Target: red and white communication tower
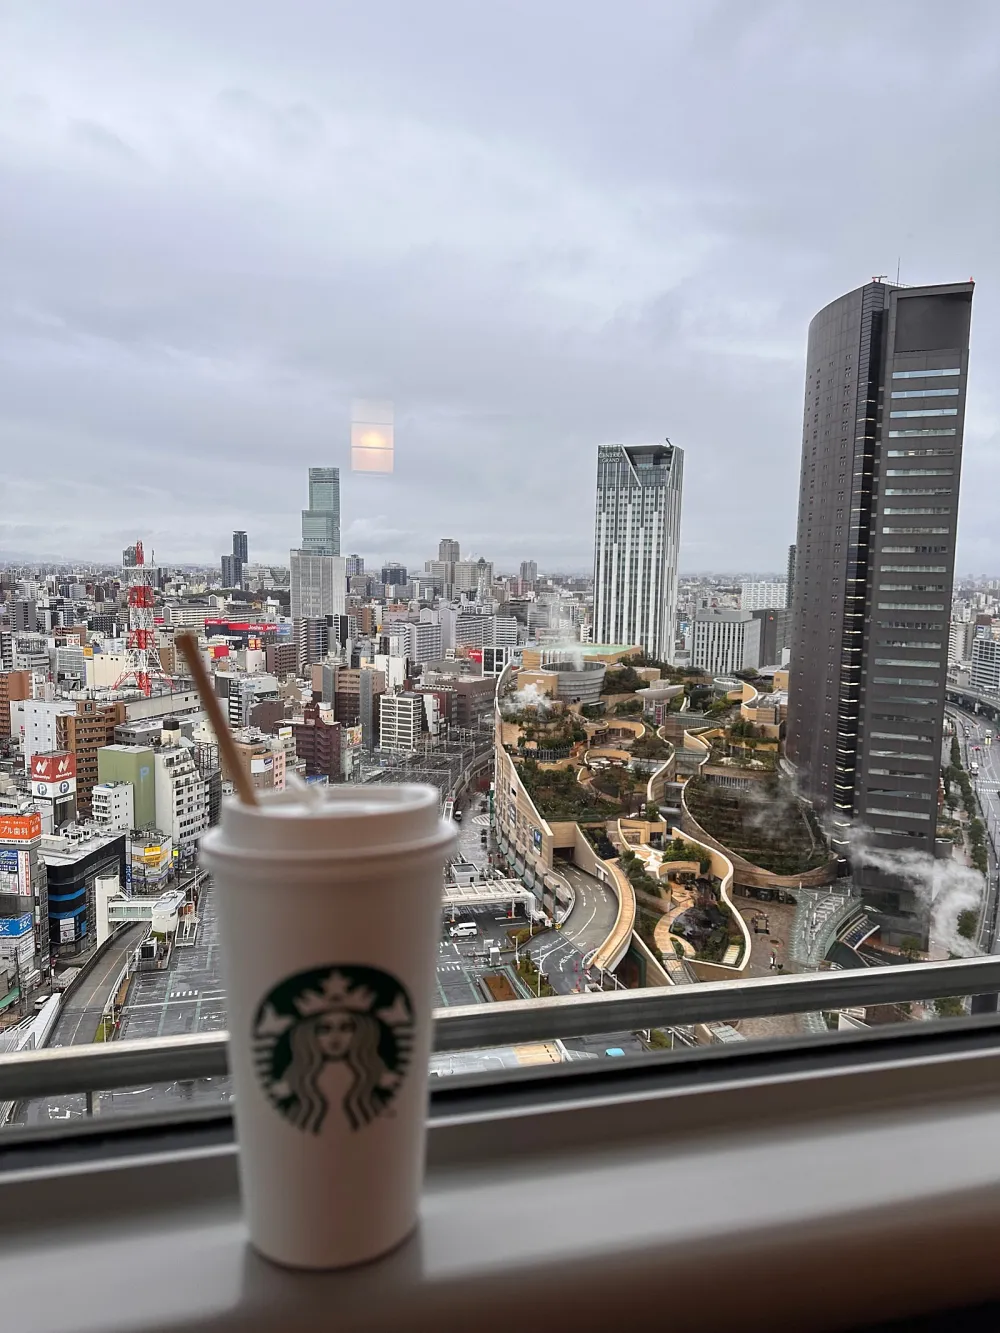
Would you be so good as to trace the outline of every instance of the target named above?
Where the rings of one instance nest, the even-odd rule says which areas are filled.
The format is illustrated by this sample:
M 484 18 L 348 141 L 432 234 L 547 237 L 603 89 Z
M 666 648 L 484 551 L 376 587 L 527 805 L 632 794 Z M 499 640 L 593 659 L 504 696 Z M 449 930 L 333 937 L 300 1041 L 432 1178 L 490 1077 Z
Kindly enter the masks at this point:
M 155 639 L 153 567 L 145 565 L 142 541 L 137 541 L 135 547 L 126 550 L 123 568 L 128 600 L 129 624 L 127 639 L 127 667 L 115 684 L 115 690 L 131 682 L 147 697 L 151 694 L 153 678 L 169 683 L 169 678 L 160 665 Z

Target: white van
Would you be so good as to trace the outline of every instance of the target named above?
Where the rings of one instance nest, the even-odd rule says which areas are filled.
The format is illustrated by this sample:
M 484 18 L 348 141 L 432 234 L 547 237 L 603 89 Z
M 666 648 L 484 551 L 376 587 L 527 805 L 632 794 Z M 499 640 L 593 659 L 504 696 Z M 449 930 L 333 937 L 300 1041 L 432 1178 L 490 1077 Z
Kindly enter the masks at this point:
M 463 921 L 451 927 L 450 932 L 450 937 L 454 939 L 471 938 L 478 936 L 478 929 L 477 924 L 473 921 Z

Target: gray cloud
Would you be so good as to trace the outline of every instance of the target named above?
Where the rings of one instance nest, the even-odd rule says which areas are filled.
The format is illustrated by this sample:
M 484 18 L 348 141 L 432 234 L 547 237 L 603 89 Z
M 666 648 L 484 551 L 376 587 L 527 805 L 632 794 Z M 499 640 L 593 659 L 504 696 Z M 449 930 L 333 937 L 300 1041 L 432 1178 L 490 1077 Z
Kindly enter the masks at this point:
M 281 560 L 296 539 L 308 464 L 342 466 L 345 540 L 369 557 L 422 561 L 446 533 L 506 568 L 529 556 L 549 569 L 589 566 L 596 443 L 670 437 L 685 448 L 684 556 L 688 567 L 780 569 L 795 523 L 804 346 L 808 319 L 828 300 L 901 262 L 903 281 L 978 279 L 958 566 L 997 571 L 1000 552 L 989 500 L 1000 481 L 1000 404 L 988 369 L 998 354 L 996 218 L 1000 213 L 997 68 L 1000 14 L 988 0 L 943 8 L 924 0 L 830 7 L 790 4 L 517 1 L 491 8 L 450 0 L 359 5 L 222 0 L 79 5 L 11 0 L 0 19 L 0 193 L 0 430 L 9 531 L 0 523 L 0 548 L 114 556 L 123 532 L 142 533 L 165 561 L 215 557 L 235 525 L 249 530 L 252 555 Z M 396 474 L 389 478 L 349 474 L 349 402 L 357 397 L 390 397 L 396 404 Z

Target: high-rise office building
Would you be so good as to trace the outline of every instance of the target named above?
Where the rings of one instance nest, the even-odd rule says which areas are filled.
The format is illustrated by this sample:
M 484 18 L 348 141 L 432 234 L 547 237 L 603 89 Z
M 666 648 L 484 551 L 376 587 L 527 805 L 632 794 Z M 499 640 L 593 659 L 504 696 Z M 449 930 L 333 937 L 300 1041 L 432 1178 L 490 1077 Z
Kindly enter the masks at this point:
M 383 694 L 379 696 L 379 709 L 380 745 L 382 749 L 411 751 L 416 750 L 420 744 L 425 712 L 424 698 L 420 693 L 402 692 L 398 694 Z
M 520 581 L 527 584 L 534 585 L 537 581 L 538 574 L 537 563 L 533 560 L 521 561 L 520 570 Z
M 902 288 L 874 281 L 830 303 L 810 325 L 797 537 L 787 751 L 797 768 L 802 791 L 832 820 L 835 849 L 847 858 L 852 823 L 863 823 L 873 847 L 933 853 L 934 846 L 973 285 L 968 283 Z M 910 881 L 876 872 L 870 860 L 858 856 L 854 871 L 889 938 L 926 937 L 927 910 Z
M 460 561 L 460 544 L 456 539 L 444 538 L 439 543 L 438 561 L 453 563 Z
M 302 551 L 323 556 L 340 556 L 340 481 L 338 468 L 313 467 L 309 469 L 309 507 L 302 511 Z
M 648 654 L 667 662 L 673 659 L 677 598 L 677 571 L 683 474 L 683 451 L 668 443 L 635 446 L 599 445 L 595 531 L 593 635 L 596 642 L 641 646 Z
M 990 637 L 974 637 L 971 644 L 971 669 L 970 678 L 973 688 L 992 694 L 1000 694 L 1000 642 Z
M 761 664 L 761 621 L 751 611 L 717 608 L 697 610 L 694 615 L 691 665 L 705 670 L 714 675 L 728 675 L 740 670 L 757 669 Z
M 342 557 L 321 555 L 305 550 L 291 550 L 290 555 L 290 613 L 293 621 L 307 617 L 321 617 L 346 614 L 346 562 Z
M 741 609 L 750 610 L 784 608 L 787 603 L 787 584 L 780 581 L 744 581 L 741 586 Z
M 408 580 L 406 567 L 396 562 L 391 562 L 381 568 L 380 579 L 385 586 L 396 587 L 406 584 Z
M 221 579 L 223 588 L 232 589 L 243 588 L 243 562 L 237 555 L 224 554 L 221 558 Z
M 349 554 L 345 557 L 346 565 L 346 573 L 348 578 L 364 574 L 364 558 L 358 554 Z
M 247 533 L 242 530 L 237 530 L 233 532 L 232 545 L 232 555 L 244 564 L 248 563 L 248 542 Z
M 18 598 L 13 601 L 11 609 L 11 625 L 14 633 L 36 633 L 39 627 L 36 601 L 34 599 Z

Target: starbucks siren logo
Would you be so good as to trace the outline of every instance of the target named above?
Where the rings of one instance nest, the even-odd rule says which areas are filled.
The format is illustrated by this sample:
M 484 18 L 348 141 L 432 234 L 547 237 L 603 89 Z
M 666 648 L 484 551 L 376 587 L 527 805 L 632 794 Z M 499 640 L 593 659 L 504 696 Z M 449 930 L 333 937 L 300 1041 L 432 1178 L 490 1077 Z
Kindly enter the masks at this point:
M 340 1104 L 351 1128 L 357 1130 L 382 1114 L 395 1096 L 410 1063 L 413 1035 L 413 1008 L 405 988 L 390 974 L 368 966 L 335 964 L 294 974 L 275 986 L 261 1002 L 253 1023 L 254 1059 L 259 1078 L 270 1101 L 295 1127 L 318 1134 L 330 1109 L 330 1099 L 324 1089 L 324 1073 L 332 1063 L 344 1063 L 352 1077 Z

